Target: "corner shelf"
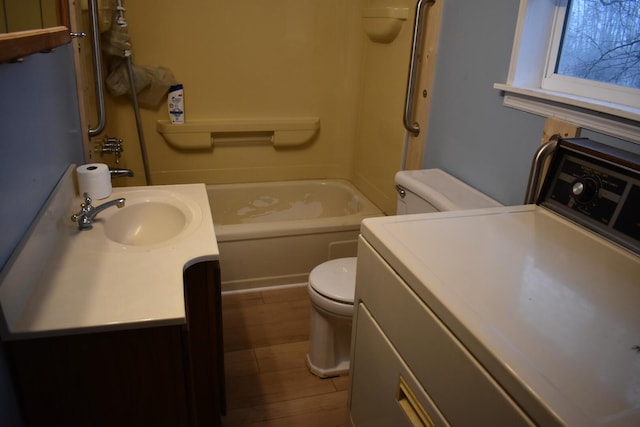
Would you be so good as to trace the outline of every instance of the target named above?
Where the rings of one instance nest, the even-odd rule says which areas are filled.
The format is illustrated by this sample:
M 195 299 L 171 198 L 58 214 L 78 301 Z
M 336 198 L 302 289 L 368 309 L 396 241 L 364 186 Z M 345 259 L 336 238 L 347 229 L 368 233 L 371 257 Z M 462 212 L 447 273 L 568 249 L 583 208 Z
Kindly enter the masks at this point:
M 373 8 L 364 8 L 362 11 L 363 24 L 365 32 L 371 41 L 379 43 L 389 43 L 395 40 L 401 29 L 403 24 L 409 17 L 409 8 L 385 7 L 375 7 Z

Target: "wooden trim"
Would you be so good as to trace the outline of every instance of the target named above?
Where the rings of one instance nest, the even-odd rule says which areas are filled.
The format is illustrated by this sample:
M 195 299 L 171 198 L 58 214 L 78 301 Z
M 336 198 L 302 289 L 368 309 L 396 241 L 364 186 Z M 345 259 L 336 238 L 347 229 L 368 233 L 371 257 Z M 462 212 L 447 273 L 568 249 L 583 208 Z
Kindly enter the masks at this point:
M 69 2 L 65 0 L 59 0 L 56 7 L 57 11 L 58 25 L 66 27 L 69 29 L 71 28 L 70 23 Z
M 17 61 L 33 53 L 49 51 L 56 47 L 71 42 L 71 37 L 68 27 L 64 26 L 60 26 L 43 29 L 22 31 L 4 34 L 0 34 L 0 62 L 8 62 Z
M 543 134 L 541 138 L 541 145 L 547 142 L 555 135 L 559 135 L 563 138 L 574 138 L 580 135 L 581 128 L 577 125 L 552 118 L 547 118 L 545 121 L 545 125 L 543 130 Z
M 420 92 L 416 97 L 415 112 L 415 118 L 419 122 L 421 130 L 420 134 L 416 136 L 409 133 L 408 140 L 406 158 L 405 169 L 422 169 L 424 151 L 426 146 L 430 112 L 430 107 L 435 77 L 436 65 L 438 53 L 439 39 L 443 10 L 443 0 L 439 0 L 429 7 L 425 30 L 423 51 L 421 55 L 422 59 L 418 84 L 416 90 Z M 422 95 L 426 92 L 426 96 Z

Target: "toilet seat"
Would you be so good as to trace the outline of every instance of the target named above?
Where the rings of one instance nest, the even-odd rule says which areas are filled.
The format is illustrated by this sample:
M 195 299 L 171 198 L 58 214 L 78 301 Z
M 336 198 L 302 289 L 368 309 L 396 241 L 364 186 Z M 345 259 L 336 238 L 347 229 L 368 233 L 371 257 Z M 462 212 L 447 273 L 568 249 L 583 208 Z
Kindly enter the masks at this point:
M 357 257 L 348 257 L 331 260 L 323 263 L 315 267 L 311 272 L 309 276 L 309 284 L 312 289 L 319 294 L 324 297 L 339 303 L 353 305 L 355 294 L 355 282 Z

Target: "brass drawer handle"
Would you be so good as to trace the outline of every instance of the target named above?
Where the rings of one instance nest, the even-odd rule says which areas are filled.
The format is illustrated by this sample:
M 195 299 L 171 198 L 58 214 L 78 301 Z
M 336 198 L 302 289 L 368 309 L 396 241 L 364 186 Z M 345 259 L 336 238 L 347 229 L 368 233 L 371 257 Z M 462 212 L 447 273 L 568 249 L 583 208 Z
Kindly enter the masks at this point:
M 400 376 L 397 396 L 397 400 L 400 406 L 407 416 L 413 426 L 418 427 L 436 427 L 424 408 L 417 399 L 402 376 Z

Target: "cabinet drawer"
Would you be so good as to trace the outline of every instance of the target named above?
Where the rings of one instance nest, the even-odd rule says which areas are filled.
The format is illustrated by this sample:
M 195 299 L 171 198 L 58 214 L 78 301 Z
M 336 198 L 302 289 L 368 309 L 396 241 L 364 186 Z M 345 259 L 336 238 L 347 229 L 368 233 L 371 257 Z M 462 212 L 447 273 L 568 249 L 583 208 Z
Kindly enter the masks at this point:
M 449 423 L 453 425 L 494 425 L 525 426 L 534 425 L 525 414 L 446 327 L 371 247 L 367 242 L 361 239 L 358 252 L 358 263 L 356 293 L 356 304 L 359 300 L 366 306 L 377 323 L 432 399 Z
M 358 306 L 358 320 L 353 331 L 356 337 L 352 360 L 354 368 L 351 372 L 352 393 L 350 403 L 350 416 L 354 425 L 372 427 L 396 427 L 422 425 L 444 427 L 448 425 L 401 358 L 376 324 L 364 306 Z M 411 423 L 411 416 L 417 422 Z M 417 421 L 422 416 L 423 422 Z M 402 377 L 402 390 L 400 383 Z

